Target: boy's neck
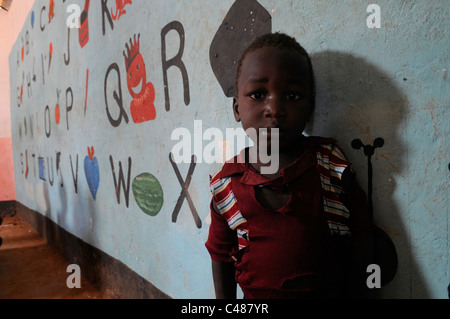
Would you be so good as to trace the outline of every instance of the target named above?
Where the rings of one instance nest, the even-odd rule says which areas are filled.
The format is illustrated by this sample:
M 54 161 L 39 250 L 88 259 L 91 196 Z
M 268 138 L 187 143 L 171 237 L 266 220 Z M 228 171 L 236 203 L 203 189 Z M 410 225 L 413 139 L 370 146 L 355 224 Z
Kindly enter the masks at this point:
M 275 173 L 271 174 L 264 174 L 260 172 L 262 167 L 270 165 L 270 163 L 262 163 L 258 155 L 256 159 L 252 158 L 252 154 L 258 154 L 258 152 L 250 152 L 248 148 L 246 150 L 246 158 L 249 159 L 249 164 L 257 171 L 262 175 L 270 179 L 276 178 L 280 176 L 280 171 L 291 164 L 303 154 L 305 150 L 304 143 L 303 142 L 303 137 L 299 142 L 294 145 L 279 150 L 278 159 L 278 164 L 279 162 L 278 168 Z

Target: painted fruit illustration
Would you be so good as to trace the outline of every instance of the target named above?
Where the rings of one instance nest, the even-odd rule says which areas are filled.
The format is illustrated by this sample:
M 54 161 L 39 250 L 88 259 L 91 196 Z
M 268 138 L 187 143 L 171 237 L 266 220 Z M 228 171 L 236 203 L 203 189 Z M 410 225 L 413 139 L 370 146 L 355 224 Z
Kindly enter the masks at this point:
M 161 186 L 158 180 L 152 174 L 148 173 L 142 173 L 133 179 L 132 188 L 133 194 L 135 198 L 136 202 L 143 212 L 151 216 L 156 216 L 159 212 L 163 204 L 163 191 Z
M 96 198 L 96 194 L 99 186 L 99 170 L 98 161 L 96 157 L 94 155 L 94 148 L 93 145 L 90 149 L 88 146 L 88 156 L 85 157 L 84 164 L 85 174 L 88 185 L 91 193 L 95 201 Z

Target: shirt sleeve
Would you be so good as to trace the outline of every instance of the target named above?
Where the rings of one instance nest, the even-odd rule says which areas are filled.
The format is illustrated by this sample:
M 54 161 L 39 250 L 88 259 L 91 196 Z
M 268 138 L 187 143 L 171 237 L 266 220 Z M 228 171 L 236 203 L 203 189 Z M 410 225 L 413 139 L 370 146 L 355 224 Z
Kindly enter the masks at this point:
M 209 230 L 208 238 L 205 245 L 210 255 L 212 260 L 220 262 L 234 262 L 231 256 L 231 252 L 237 247 L 237 236 L 235 231 L 231 230 L 227 222 L 214 208 L 214 198 L 213 198 L 210 205 L 211 223 Z
M 372 217 L 369 211 L 366 194 L 360 186 L 357 180 L 354 171 L 353 173 L 349 166 L 344 172 L 343 177 L 343 184 L 344 192 L 342 200 L 350 212 L 350 224 L 353 240 L 360 240 L 372 236 Z

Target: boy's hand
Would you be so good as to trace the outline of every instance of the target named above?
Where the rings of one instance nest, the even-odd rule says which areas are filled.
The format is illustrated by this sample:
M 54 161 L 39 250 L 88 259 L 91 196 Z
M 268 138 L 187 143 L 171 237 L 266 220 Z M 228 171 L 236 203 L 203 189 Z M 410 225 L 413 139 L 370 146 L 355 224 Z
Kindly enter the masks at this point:
M 212 269 L 216 298 L 219 299 L 236 299 L 236 291 L 237 285 L 235 281 L 235 270 L 234 263 L 230 262 L 219 262 L 212 260 Z

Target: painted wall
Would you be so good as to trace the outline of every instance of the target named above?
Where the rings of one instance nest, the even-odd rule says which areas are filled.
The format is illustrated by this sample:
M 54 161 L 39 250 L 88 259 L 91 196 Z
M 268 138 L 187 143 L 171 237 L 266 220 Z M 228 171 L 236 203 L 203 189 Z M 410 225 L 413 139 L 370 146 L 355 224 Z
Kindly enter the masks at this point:
M 22 0 L 19 5 L 15 3 L 11 6 L 9 11 L 0 10 L 0 30 L 8 30 L 2 33 L 2 44 L 0 48 L 0 63 L 1 67 L 0 78 L 0 171 L 0 201 L 10 201 L 16 199 L 15 183 L 14 179 L 11 130 L 10 87 L 9 54 L 23 26 L 24 22 L 28 15 L 29 11 L 35 0 Z
M 448 119 L 449 85 L 448 76 L 449 10 L 448 1 L 379 1 L 381 28 L 371 28 L 375 11 L 367 13 L 368 1 L 204 1 L 93 1 L 85 8 L 85 1 L 39 1 L 33 6 L 10 54 L 11 82 L 11 115 L 15 181 L 18 201 L 50 218 L 62 227 L 121 261 L 173 298 L 208 298 L 214 296 L 210 268 L 210 259 L 204 247 L 209 225 L 209 176 L 219 169 L 221 163 L 207 164 L 197 153 L 197 163 L 171 163 L 169 156 L 178 140 L 170 139 L 175 128 L 186 128 L 198 148 L 202 132 L 209 128 L 237 128 L 231 110 L 233 70 L 240 51 L 250 39 L 263 32 L 280 31 L 293 35 L 310 52 L 315 69 L 318 91 L 316 114 L 307 133 L 335 137 L 348 155 L 362 185 L 368 188 L 368 161 L 362 149 L 353 149 L 351 142 L 356 139 L 367 145 L 382 137 L 384 144 L 376 149 L 372 157 L 374 214 L 376 223 L 389 234 L 398 249 L 399 265 L 396 278 L 379 291 L 382 298 L 446 298 L 449 280 L 448 217 Z M 81 29 L 71 29 L 65 25 L 76 11 L 66 10 L 70 4 L 78 4 L 87 14 L 81 14 Z M 215 139 L 211 143 L 219 145 L 224 141 Z

